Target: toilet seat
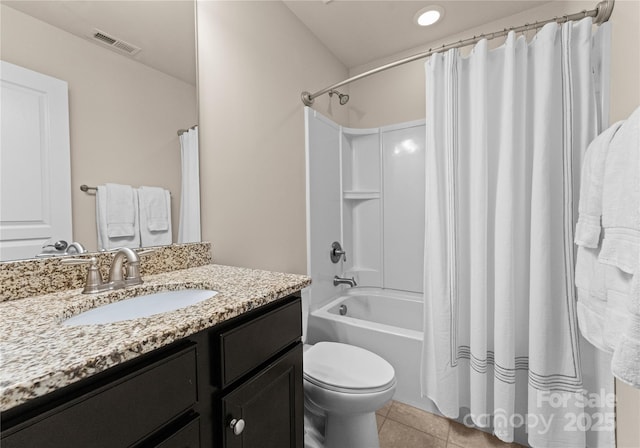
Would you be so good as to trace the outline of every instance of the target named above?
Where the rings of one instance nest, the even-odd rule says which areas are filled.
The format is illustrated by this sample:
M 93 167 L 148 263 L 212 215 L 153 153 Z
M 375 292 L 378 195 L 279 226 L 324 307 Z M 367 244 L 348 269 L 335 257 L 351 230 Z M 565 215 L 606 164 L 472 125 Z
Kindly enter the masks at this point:
M 345 344 L 330 342 L 319 342 L 304 352 L 304 379 L 319 387 L 334 391 L 348 393 L 371 393 L 384 391 L 394 386 L 396 382 L 394 369 L 386 360 L 375 354 L 362 348 Z

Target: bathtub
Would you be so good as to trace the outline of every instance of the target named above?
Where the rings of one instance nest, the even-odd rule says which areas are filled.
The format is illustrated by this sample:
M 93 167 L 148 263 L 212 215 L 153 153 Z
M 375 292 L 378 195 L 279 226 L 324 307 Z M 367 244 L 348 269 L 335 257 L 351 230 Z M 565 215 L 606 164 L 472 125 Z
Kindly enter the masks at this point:
M 429 399 L 421 397 L 420 386 L 420 368 L 423 332 L 423 295 L 419 294 L 374 288 L 359 288 L 345 290 L 343 294 L 310 313 L 308 321 L 308 339 L 310 343 L 325 341 L 343 342 L 364 348 L 383 357 L 394 367 L 398 386 L 393 399 L 430 412 L 438 413 L 434 404 Z M 346 307 L 346 313 L 342 316 L 340 307 Z

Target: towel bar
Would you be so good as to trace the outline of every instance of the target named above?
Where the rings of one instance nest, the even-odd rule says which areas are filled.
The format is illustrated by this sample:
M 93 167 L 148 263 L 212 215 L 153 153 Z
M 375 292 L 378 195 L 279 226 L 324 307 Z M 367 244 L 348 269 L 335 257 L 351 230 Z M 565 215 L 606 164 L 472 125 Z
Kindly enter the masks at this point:
M 82 184 L 80 187 L 80 190 L 84 192 L 93 191 L 97 191 L 97 187 L 95 187 L 87 186 L 86 184 Z M 171 192 L 170 193 L 170 197 L 172 197 L 173 196 Z

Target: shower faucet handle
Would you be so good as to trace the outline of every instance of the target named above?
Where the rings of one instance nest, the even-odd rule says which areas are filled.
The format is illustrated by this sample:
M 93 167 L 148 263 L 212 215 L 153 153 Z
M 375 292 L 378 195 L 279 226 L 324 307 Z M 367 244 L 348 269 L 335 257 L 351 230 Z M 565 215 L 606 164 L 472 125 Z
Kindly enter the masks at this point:
M 346 257 L 346 253 L 342 248 L 339 242 L 336 241 L 332 243 L 330 254 L 331 261 L 335 264 L 339 262 L 341 258 L 346 262 L 347 261 Z

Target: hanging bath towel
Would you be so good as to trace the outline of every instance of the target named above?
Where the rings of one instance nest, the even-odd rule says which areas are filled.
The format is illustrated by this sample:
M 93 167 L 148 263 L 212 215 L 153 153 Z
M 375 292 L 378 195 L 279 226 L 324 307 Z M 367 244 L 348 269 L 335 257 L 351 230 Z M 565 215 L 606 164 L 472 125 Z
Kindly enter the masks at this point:
M 168 245 L 172 243 L 171 211 L 171 199 L 170 192 L 165 189 L 157 187 L 149 187 L 143 186 L 138 189 L 140 217 L 140 224 L 141 244 L 143 247 L 164 245 Z
M 135 248 L 140 247 L 140 235 L 138 221 L 138 199 L 136 191 L 130 186 L 114 184 L 106 184 L 97 187 L 96 198 L 96 219 L 99 250 L 109 250 L 121 247 Z

